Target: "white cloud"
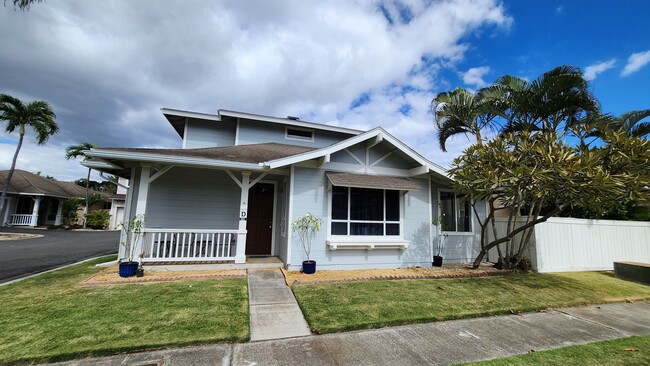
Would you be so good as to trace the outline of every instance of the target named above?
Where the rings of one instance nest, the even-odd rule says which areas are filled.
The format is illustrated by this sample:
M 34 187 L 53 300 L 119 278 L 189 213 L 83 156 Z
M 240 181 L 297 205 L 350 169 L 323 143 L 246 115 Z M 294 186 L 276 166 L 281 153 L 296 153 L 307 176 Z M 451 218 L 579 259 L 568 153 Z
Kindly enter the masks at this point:
M 476 86 L 474 87 L 481 88 L 487 84 L 483 78 L 490 70 L 490 67 L 486 66 L 478 67 L 471 68 L 465 72 L 460 74 L 462 77 L 463 82 L 467 85 Z
M 627 76 L 637 71 L 649 63 L 650 63 L 650 50 L 644 52 L 634 53 L 629 56 L 627 63 L 621 73 L 621 76 Z
M 616 63 L 616 59 L 612 59 L 607 61 L 597 63 L 586 67 L 584 74 L 585 79 L 589 80 L 593 80 L 601 73 L 614 67 Z
M 26 100 L 43 99 L 54 105 L 62 131 L 47 144 L 29 151 L 19 163 L 49 175 L 65 174 L 66 179 L 78 176 L 77 172 L 67 173 L 66 167 L 73 162 L 61 162 L 65 146 L 87 141 L 99 146 L 180 147 L 180 140 L 159 111 L 162 106 L 212 113 L 221 108 L 279 116 L 294 115 L 310 120 L 352 126 L 383 126 L 416 147 L 426 139 L 434 139 L 429 106 L 442 67 L 454 67 L 470 46 L 464 39 L 485 27 L 508 28 L 512 22 L 499 0 L 460 0 L 440 2 L 413 0 L 398 4 L 394 2 L 274 1 L 197 1 L 191 6 L 175 1 L 143 0 L 118 2 L 53 2 L 32 7 L 29 13 L 0 11 L 0 42 L 3 46 L 0 56 L 0 92 L 23 96 Z M 368 104 L 350 111 L 350 103 L 364 93 L 370 95 Z M 393 21 L 389 22 L 378 5 L 383 5 Z M 399 111 L 403 105 L 410 105 L 408 116 Z M 1 165 L 6 165 L 3 146 Z

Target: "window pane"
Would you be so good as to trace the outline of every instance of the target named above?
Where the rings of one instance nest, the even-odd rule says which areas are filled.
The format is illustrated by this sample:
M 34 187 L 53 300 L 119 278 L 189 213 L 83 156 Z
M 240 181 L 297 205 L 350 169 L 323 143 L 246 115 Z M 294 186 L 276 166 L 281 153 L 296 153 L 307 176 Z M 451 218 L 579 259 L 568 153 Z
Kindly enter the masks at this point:
M 350 219 L 354 220 L 383 221 L 383 190 L 356 188 L 351 188 Z
M 459 213 L 458 214 L 458 224 L 459 226 L 458 231 L 467 232 L 471 231 L 470 225 L 471 217 L 471 211 L 470 204 L 469 200 L 464 200 L 464 197 L 459 195 L 458 198 Z
M 386 235 L 400 235 L 399 224 L 386 224 Z
M 386 200 L 386 221 L 400 221 L 399 191 L 391 190 L 386 190 L 385 194 Z
M 347 220 L 348 208 L 348 187 L 338 187 L 334 186 L 332 192 L 332 219 L 338 219 Z
M 379 223 L 350 223 L 350 235 L 383 235 L 383 224 Z
M 456 231 L 455 208 L 455 197 L 454 193 L 450 192 L 440 192 L 440 201 L 441 225 L 443 231 Z
M 347 235 L 347 223 L 333 222 L 332 221 L 331 234 L 334 235 Z

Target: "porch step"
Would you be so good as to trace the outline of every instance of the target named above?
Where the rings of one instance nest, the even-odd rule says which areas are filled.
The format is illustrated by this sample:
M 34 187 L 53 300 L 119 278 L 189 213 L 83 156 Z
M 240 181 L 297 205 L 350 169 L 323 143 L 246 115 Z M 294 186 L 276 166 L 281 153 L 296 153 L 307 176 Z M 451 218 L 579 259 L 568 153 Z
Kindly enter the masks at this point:
M 277 257 L 254 257 L 252 258 L 247 258 L 246 264 L 237 264 L 230 262 L 205 262 L 201 263 L 191 262 L 172 262 L 151 263 L 143 265 L 145 271 L 160 272 L 182 271 L 203 270 L 226 270 L 249 269 L 278 269 L 283 267 L 284 263 Z
M 248 273 L 248 278 L 250 313 L 250 325 L 251 341 L 258 341 L 305 336 L 312 334 L 292 292 L 287 285 L 281 272 L 277 269 L 273 270 L 250 269 Z

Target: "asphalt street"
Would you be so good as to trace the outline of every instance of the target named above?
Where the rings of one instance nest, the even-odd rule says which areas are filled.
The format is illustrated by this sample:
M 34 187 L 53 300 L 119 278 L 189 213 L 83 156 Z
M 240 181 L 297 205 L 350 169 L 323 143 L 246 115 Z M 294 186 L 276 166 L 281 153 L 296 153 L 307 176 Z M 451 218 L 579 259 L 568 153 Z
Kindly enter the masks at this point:
M 72 231 L 37 229 L 0 228 L 0 232 L 7 233 L 26 233 L 44 235 L 38 238 L 17 240 L 0 240 L 0 283 L 6 282 L 68 264 L 94 257 L 118 252 L 119 231 Z

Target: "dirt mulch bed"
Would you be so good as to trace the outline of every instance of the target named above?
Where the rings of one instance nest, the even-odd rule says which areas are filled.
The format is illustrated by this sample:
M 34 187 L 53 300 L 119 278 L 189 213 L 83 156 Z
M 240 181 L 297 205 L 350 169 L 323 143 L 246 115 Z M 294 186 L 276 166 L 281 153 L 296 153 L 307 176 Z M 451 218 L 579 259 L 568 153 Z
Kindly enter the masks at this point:
M 37 234 L 15 233 L 0 232 L 0 241 L 11 240 L 16 240 L 29 239 L 41 237 L 44 235 Z
M 442 267 L 422 268 L 378 269 L 356 270 L 318 270 L 313 274 L 305 274 L 298 271 L 292 271 L 282 270 L 288 285 L 298 285 L 322 283 L 385 280 L 427 279 L 450 278 L 463 278 L 493 276 L 506 275 L 512 274 L 517 272 L 510 270 L 500 270 L 493 267 L 493 264 L 483 264 L 477 269 L 471 269 L 467 264 L 449 264 Z
M 206 270 L 184 271 L 171 271 L 163 272 L 145 271 L 144 276 L 139 278 L 135 276 L 124 278 L 120 277 L 118 273 L 118 266 L 111 266 L 83 281 L 80 285 L 85 286 L 117 285 L 121 284 L 144 283 L 153 283 L 190 280 L 216 279 L 221 278 L 242 278 L 246 277 L 246 270 Z

